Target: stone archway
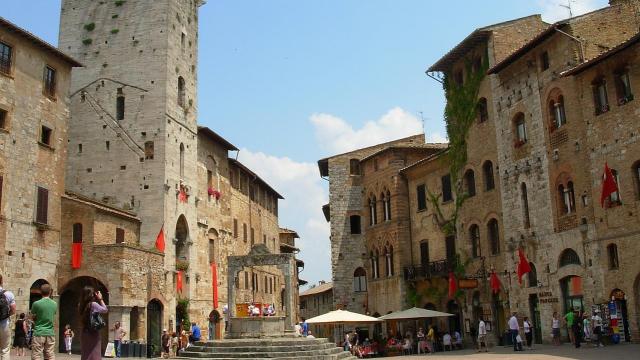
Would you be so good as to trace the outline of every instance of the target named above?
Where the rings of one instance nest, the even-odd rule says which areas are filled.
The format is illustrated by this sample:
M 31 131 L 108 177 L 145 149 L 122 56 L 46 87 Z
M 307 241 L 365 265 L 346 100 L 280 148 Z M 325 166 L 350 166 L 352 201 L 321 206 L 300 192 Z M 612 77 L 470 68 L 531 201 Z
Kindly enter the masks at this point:
M 59 302 L 59 338 L 64 340 L 64 329 L 66 324 L 69 324 L 76 335 L 73 339 L 72 348 L 72 353 L 80 354 L 80 335 L 82 332 L 81 318 L 78 314 L 78 304 L 80 300 L 82 292 L 85 286 L 90 286 L 102 292 L 103 298 L 107 305 L 109 302 L 109 293 L 107 287 L 97 279 L 89 276 L 82 276 L 70 280 L 62 289 Z M 103 353 L 108 341 L 108 331 L 104 329 L 108 328 L 108 315 L 103 317 L 107 325 L 101 332 L 102 342 L 102 351 Z M 64 346 L 64 341 L 60 341 L 58 345 L 60 352 L 65 352 Z
M 159 355 L 161 351 L 161 339 L 163 312 L 164 307 L 161 301 L 157 299 L 152 299 L 147 305 L 147 338 L 148 344 L 152 345 L 152 352 L 154 352 L 150 355 L 154 357 Z
M 47 280 L 43 279 L 38 279 L 32 284 L 30 288 L 29 304 L 29 308 L 30 310 L 33 304 L 33 303 L 41 299 L 42 297 L 40 289 L 42 285 L 50 283 Z

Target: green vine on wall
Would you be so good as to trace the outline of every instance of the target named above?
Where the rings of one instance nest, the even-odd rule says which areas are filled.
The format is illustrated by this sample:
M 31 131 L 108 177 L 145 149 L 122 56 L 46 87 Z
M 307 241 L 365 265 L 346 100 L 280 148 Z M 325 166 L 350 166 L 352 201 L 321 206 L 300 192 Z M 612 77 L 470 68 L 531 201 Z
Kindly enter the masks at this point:
M 470 128 L 477 118 L 478 96 L 480 86 L 488 68 L 487 56 L 478 69 L 474 69 L 470 60 L 465 62 L 465 79 L 461 84 L 456 82 L 449 74 L 445 74 L 443 84 L 447 101 L 444 114 L 449 141 L 449 145 L 444 155 L 441 159 L 448 162 L 454 196 L 454 207 L 452 212 L 449 216 L 445 215 L 442 209 L 440 200 L 441 196 L 428 191 L 428 198 L 434 209 L 434 214 L 437 224 L 442 232 L 447 236 L 455 236 L 457 232 L 457 226 L 460 210 L 465 201 L 469 197 L 462 184 L 462 172 L 467 162 L 467 139 Z

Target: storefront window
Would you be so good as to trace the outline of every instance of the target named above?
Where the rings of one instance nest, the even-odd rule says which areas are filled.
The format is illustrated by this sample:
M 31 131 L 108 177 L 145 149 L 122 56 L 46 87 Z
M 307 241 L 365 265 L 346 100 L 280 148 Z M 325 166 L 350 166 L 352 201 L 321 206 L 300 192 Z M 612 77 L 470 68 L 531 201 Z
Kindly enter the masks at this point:
M 561 280 L 560 283 L 563 296 L 565 313 L 573 309 L 573 310 L 577 309 L 584 310 L 583 293 L 582 278 L 578 276 L 570 276 Z

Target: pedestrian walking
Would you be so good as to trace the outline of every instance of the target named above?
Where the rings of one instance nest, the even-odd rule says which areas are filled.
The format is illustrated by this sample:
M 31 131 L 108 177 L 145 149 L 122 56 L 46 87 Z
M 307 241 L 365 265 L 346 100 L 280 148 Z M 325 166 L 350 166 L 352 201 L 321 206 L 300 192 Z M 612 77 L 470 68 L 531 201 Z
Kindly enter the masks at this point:
M 11 315 L 15 314 L 16 306 L 14 293 L 7 291 L 3 288 L 3 279 L 0 274 L 0 360 L 10 360 L 11 340 L 10 319 Z
M 581 345 L 581 339 L 582 323 L 581 318 L 582 320 L 582 316 L 578 308 L 577 307 L 574 311 L 574 319 L 572 327 L 572 331 L 574 335 L 574 342 L 575 348 L 579 348 Z
M 229 327 L 229 323 L 230 313 L 228 306 L 229 305 L 224 305 L 223 309 L 223 313 L 225 325 L 225 332 L 227 332 Z
M 524 317 L 523 326 L 525 335 L 526 343 L 528 349 L 532 349 L 533 334 L 532 329 L 532 325 L 528 317 Z
M 574 327 L 573 327 L 575 320 L 575 315 L 573 309 L 570 309 L 564 317 L 565 324 L 566 324 L 570 342 L 575 345 L 575 338 Z
M 34 322 L 31 359 L 34 360 L 44 359 L 51 360 L 55 359 L 55 335 L 54 326 L 55 316 L 57 312 L 57 303 L 50 298 L 51 292 L 51 288 L 50 284 L 46 283 L 40 287 L 41 299 L 33 303 L 31 311 Z
M 431 325 L 427 334 L 427 341 L 429 346 L 429 350 L 431 353 L 435 353 L 436 351 L 435 345 L 436 337 L 435 331 L 433 326 Z
M 170 335 L 168 334 L 167 329 L 163 329 L 161 339 L 161 344 L 162 350 L 161 357 L 164 358 L 169 358 L 171 355 L 171 349 L 172 339 Z
M 559 316 L 557 312 L 553 312 L 552 325 L 552 330 L 553 344 L 557 346 L 561 345 L 560 344 L 560 319 L 557 317 Z
M 592 321 L 593 328 L 593 332 L 596 338 L 595 345 L 597 347 L 602 347 L 604 346 L 602 342 L 602 319 L 600 316 L 600 309 L 595 309 L 594 314 L 591 319 Z
M 479 318 L 478 331 L 478 352 L 481 352 L 482 345 L 483 343 L 485 347 L 485 351 L 488 352 L 488 346 L 486 337 L 487 335 L 486 325 L 482 317 Z
M 100 315 L 108 312 L 108 308 L 104 302 L 101 292 L 96 290 L 90 286 L 85 286 L 83 290 L 78 309 L 82 325 L 81 344 L 81 360 L 99 360 L 102 358 L 101 349 L 101 340 L 100 331 L 105 324 Z
M 126 335 L 127 333 L 122 327 L 120 321 L 116 321 L 113 328 L 111 329 L 113 332 L 114 342 L 114 346 L 116 354 L 116 358 L 122 357 L 121 356 L 121 344 L 123 339 Z
M 584 338 L 585 342 L 590 342 L 592 339 L 591 323 L 589 315 L 585 313 L 583 317 L 583 330 Z
M 27 330 L 26 317 L 25 313 L 21 313 L 18 320 L 16 321 L 15 326 L 13 346 L 16 348 L 16 356 L 25 356 L 25 349 L 27 346 L 27 338 L 26 340 Z
M 508 322 L 510 333 L 514 348 L 514 351 L 521 351 L 518 347 L 517 337 L 518 335 L 519 330 L 519 326 L 517 318 L 517 312 L 513 312 L 511 317 Z
M 72 353 L 72 345 L 73 339 L 75 335 L 72 329 L 71 328 L 70 323 L 65 326 L 64 336 L 65 346 L 66 351 L 70 356 Z

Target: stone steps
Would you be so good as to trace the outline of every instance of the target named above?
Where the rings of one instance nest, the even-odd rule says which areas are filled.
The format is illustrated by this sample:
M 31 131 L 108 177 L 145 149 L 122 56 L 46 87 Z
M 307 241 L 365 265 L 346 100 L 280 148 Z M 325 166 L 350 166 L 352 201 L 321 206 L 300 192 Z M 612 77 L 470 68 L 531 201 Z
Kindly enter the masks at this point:
M 249 339 L 227 340 L 219 340 L 203 342 L 199 342 L 184 351 L 180 352 L 179 357 L 183 359 L 214 359 L 218 360 L 229 359 L 272 359 L 277 360 L 312 359 L 330 360 L 351 359 L 356 359 L 351 354 L 342 350 L 326 339 L 284 338 L 275 338 L 273 339 Z

